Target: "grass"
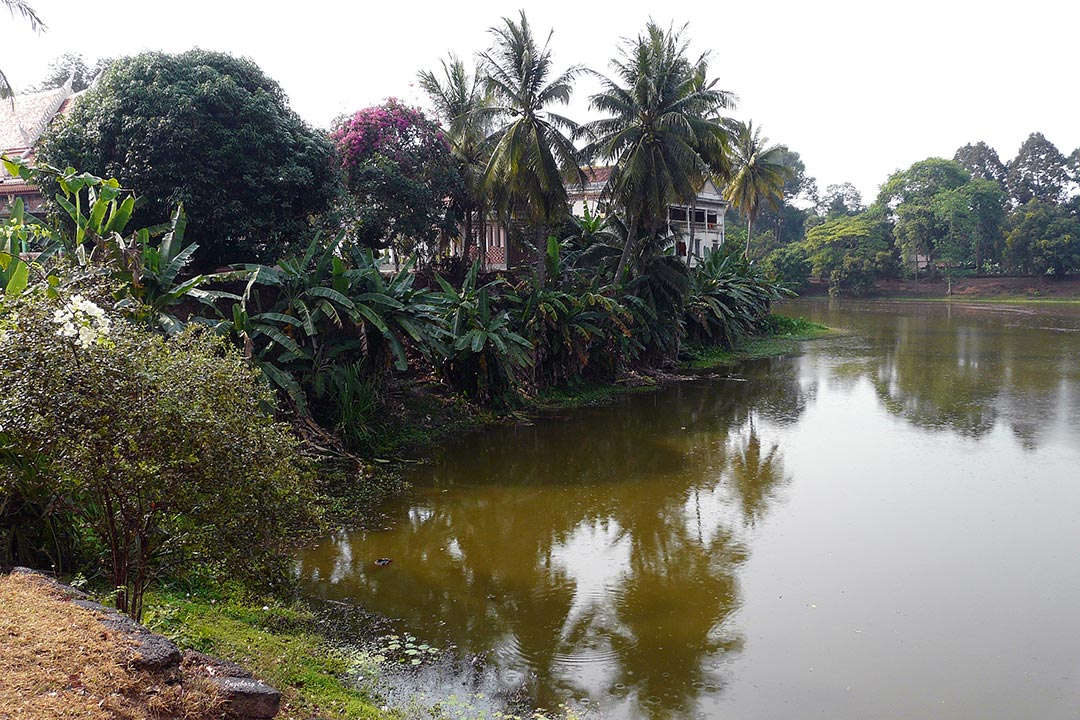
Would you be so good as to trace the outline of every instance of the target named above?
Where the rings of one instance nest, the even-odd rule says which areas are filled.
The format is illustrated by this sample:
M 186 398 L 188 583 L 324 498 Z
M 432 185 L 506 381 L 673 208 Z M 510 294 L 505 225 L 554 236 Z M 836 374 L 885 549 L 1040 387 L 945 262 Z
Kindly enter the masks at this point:
M 736 364 L 743 361 L 789 354 L 796 351 L 801 342 L 826 336 L 836 332 L 823 325 L 800 318 L 795 318 L 779 315 L 769 316 L 768 327 L 765 335 L 749 338 L 730 349 L 716 346 L 700 346 L 687 348 L 685 352 L 687 359 L 683 366 L 689 369 L 708 369 Z
M 158 593 L 148 596 L 147 624 L 186 649 L 190 648 L 236 662 L 283 693 L 280 720 L 306 720 L 310 718 L 378 720 L 395 717 L 382 710 L 375 700 L 349 685 L 346 679 L 355 668 L 358 658 L 333 645 L 317 634 L 313 617 L 309 611 L 277 605 L 256 606 L 204 597 L 188 597 L 181 594 Z
M 27 575 L 0 576 L 0 676 L 0 718 L 82 718 L 134 720 L 181 718 L 188 720 L 209 720 L 221 717 L 220 702 L 209 687 L 192 678 L 181 685 L 166 684 L 160 676 L 127 668 L 127 651 L 120 635 L 101 626 L 94 614 L 67 601 L 38 577 Z

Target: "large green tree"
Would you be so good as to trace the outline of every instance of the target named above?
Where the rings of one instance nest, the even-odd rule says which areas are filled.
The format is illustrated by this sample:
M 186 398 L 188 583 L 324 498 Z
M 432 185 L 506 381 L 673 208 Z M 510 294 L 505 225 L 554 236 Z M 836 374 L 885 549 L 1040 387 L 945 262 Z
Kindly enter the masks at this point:
M 952 159 L 963 167 L 974 177 L 997 182 L 1004 188 L 1006 184 L 1007 169 L 995 150 L 982 141 L 972 144 L 968 144 L 958 149 Z
M 542 280 L 545 273 L 546 233 L 568 214 L 568 199 L 565 180 L 572 179 L 584 183 L 577 150 L 571 138 L 579 126 L 571 120 L 548 109 L 551 105 L 566 105 L 570 99 L 574 80 L 582 71 L 577 65 L 555 76 L 549 46 L 551 33 L 542 46 L 537 42 L 522 10 L 518 21 L 504 17 L 502 23 L 490 29 L 494 39 L 493 47 L 481 55 L 486 90 L 491 94 L 493 104 L 482 113 L 501 122 L 494 134 L 494 143 L 484 176 L 485 187 L 492 193 L 495 207 L 506 222 L 513 218 L 530 221 L 537 230 L 537 270 Z
M 729 143 L 726 130 L 715 113 L 734 104 L 734 97 L 707 79 L 707 55 L 691 60 L 682 30 L 666 30 L 650 21 L 642 35 L 624 42 L 619 57 L 611 62 L 615 78 L 601 76 L 602 90 L 590 98 L 591 107 L 610 116 L 587 124 L 586 133 L 592 139 L 586 153 L 615 164 L 605 191 L 626 215 L 627 231 L 616 277 L 622 280 L 630 259 L 656 239 L 667 225 L 667 208 L 673 201 L 692 203 L 706 177 L 727 173 Z
M 755 128 L 752 122 L 735 122 L 733 147 L 734 155 L 734 169 L 732 178 L 725 192 L 725 198 L 747 218 L 747 233 L 745 255 L 749 255 L 753 224 L 765 203 L 776 210 L 782 201 L 785 183 L 791 175 L 791 169 L 784 164 L 784 146 L 768 144 L 768 139 L 762 136 L 760 127 Z
M 1049 203 L 1059 203 L 1064 199 L 1069 180 L 1069 174 L 1066 159 L 1056 147 L 1040 133 L 1036 132 L 1030 135 L 1021 146 L 1017 155 L 1009 164 L 1006 179 L 1006 183 L 1013 205 L 1022 205 L 1034 199 Z
M 324 134 L 309 127 L 289 108 L 283 89 L 249 60 L 215 52 L 195 50 L 177 55 L 153 52 L 118 60 L 60 121 L 53 124 L 41 140 L 39 160 L 59 167 L 72 166 L 100 176 L 115 177 L 126 187 L 137 188 L 142 201 L 134 222 L 142 225 L 169 215 L 176 204 L 183 203 L 189 216 L 187 237 L 201 245 L 195 261 L 203 267 L 232 262 L 275 259 L 292 243 L 305 240 L 309 216 L 327 208 L 339 183 L 332 163 L 333 147 Z
M 935 239 L 945 236 L 947 230 L 932 206 L 933 199 L 939 193 L 959 188 L 970 180 L 968 172 L 956 162 L 939 158 L 930 158 L 915 163 L 908 169 L 894 173 L 881 188 L 877 203 L 894 223 L 895 241 L 903 256 L 905 264 L 910 262 L 917 278 L 920 258 L 933 270 L 935 259 Z

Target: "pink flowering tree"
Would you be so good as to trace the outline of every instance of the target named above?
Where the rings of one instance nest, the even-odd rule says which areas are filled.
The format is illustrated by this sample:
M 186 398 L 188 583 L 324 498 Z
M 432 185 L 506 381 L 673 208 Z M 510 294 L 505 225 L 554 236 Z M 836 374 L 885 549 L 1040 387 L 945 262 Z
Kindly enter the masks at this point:
M 465 189 L 457 162 L 441 129 L 420 111 L 392 98 L 380 105 L 364 109 L 337 121 L 331 135 L 337 146 L 349 193 L 348 219 L 354 239 L 366 246 L 378 248 L 393 247 L 403 252 L 418 251 L 429 257 L 433 256 L 440 240 L 457 234 L 456 201 Z

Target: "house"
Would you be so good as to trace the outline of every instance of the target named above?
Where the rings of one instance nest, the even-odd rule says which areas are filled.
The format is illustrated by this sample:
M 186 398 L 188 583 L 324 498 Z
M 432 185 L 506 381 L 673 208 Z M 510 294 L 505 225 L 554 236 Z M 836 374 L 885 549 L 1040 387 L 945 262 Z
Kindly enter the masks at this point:
M 685 258 L 693 235 L 689 264 L 694 266 L 705 254 L 721 247 L 725 241 L 725 213 L 729 205 L 723 198 L 721 192 L 711 180 L 707 180 L 693 204 L 671 204 L 668 209 L 669 227 L 673 236 L 677 238 L 674 249 L 678 256 Z M 607 212 L 603 198 L 605 188 L 614 168 L 608 166 L 586 169 L 587 180 L 584 185 L 574 185 L 567 188 L 572 214 L 583 217 L 586 204 L 592 213 L 603 215 Z M 487 225 L 485 233 L 488 266 L 497 269 L 507 268 L 507 229 L 501 224 L 493 221 Z
M 669 229 L 677 238 L 674 249 L 679 257 L 686 257 L 692 231 L 694 245 L 690 249 L 690 264 L 694 265 L 705 253 L 718 249 L 725 242 L 725 214 L 728 204 L 712 180 L 707 180 L 693 205 L 673 204 L 668 207 Z M 586 185 L 567 188 L 573 214 L 579 216 L 584 215 L 584 208 L 587 203 L 591 212 L 602 214 L 606 213 L 602 197 L 613 168 L 609 166 L 586 170 L 587 180 Z
M 78 94 L 72 93 L 70 81 L 65 86 L 40 92 L 18 95 L 11 99 L 0 100 L 0 151 L 6 156 L 32 160 L 35 146 L 48 125 L 56 116 L 66 111 Z M 0 217 L 7 217 L 14 202 L 21 198 L 27 211 L 36 213 L 42 209 L 44 199 L 37 187 L 26 183 L 18 177 L 13 177 L 0 166 Z

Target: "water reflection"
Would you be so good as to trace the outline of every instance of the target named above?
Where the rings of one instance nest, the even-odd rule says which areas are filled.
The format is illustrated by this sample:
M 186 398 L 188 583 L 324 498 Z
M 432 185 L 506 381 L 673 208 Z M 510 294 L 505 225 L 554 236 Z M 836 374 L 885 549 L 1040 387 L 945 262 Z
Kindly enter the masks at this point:
M 810 351 L 834 355 L 830 362 L 836 384 L 852 388 L 862 377 L 870 381 L 884 409 L 917 427 L 933 431 L 949 431 L 975 439 L 984 437 L 1003 422 L 1030 452 L 1038 448 L 1049 418 L 1065 410 L 1065 386 L 1077 380 L 1076 356 L 1080 348 L 1080 316 L 1073 307 L 1026 307 L 891 303 L 846 304 L 799 303 L 788 310 L 851 332 L 850 341 Z
M 337 600 L 359 597 L 368 608 L 400 617 L 429 640 L 486 655 L 497 677 L 522 678 L 534 703 L 551 708 L 571 697 L 601 703 L 610 717 L 675 717 L 689 713 L 701 695 L 721 692 L 725 657 L 738 651 L 743 641 L 729 620 L 741 603 L 737 570 L 746 558 L 745 530 L 766 514 L 785 479 L 780 446 L 767 438 L 771 428 L 796 422 L 815 388 L 801 385 L 793 361 L 778 359 L 749 365 L 742 376 L 682 385 L 665 393 L 627 398 L 615 408 L 596 409 L 532 427 L 502 428 L 468 437 L 441 452 L 419 471 L 427 475 L 390 530 L 337 535 L 300 557 L 300 571 L 309 595 Z M 373 565 L 372 559 L 385 556 L 394 559 L 385 569 Z
M 1080 312 L 876 304 L 833 305 L 800 304 L 792 310 L 848 332 L 806 347 L 801 356 L 745 364 L 735 375 L 694 382 L 528 426 L 498 428 L 462 438 L 416 469 L 414 494 L 389 511 L 390 528 L 331 537 L 298 558 L 301 578 L 309 597 L 353 601 L 395 618 L 424 641 L 486 658 L 486 665 L 464 665 L 456 687 L 499 691 L 519 687 L 541 707 L 585 698 L 607 718 L 729 717 L 734 706 L 753 717 L 787 716 L 796 704 L 810 717 L 862 717 L 878 702 L 917 709 L 897 715 L 932 717 L 941 676 L 974 697 L 996 684 L 957 676 L 979 641 L 981 627 L 1021 626 L 1028 618 L 1059 617 L 1056 605 L 1037 613 L 1022 588 L 1052 587 L 1063 608 L 1080 602 L 1080 588 L 1061 587 L 1063 550 L 1039 556 L 1041 547 L 1075 548 L 1080 518 L 1068 516 L 1068 498 L 1041 506 L 1011 479 L 1051 486 L 1076 462 L 1080 425 L 1070 421 L 1080 410 Z M 917 689 L 893 682 L 881 666 L 926 678 Z M 997 694 L 982 706 L 992 711 L 1033 701 Z M 975 626 L 961 644 L 946 640 L 969 617 Z M 997 677 L 1016 677 L 1012 657 L 993 667 Z M 1072 652 L 1046 643 L 1023 656 Z M 988 636 L 980 658 L 1001 652 L 998 639 Z M 946 673 L 927 661 L 940 656 L 953 660 Z M 835 678 L 809 668 L 845 667 Z M 866 688 L 860 697 L 847 692 L 858 681 Z M 378 556 L 394 559 L 384 569 L 373 565 Z M 1011 573 L 1024 581 L 996 583 Z

